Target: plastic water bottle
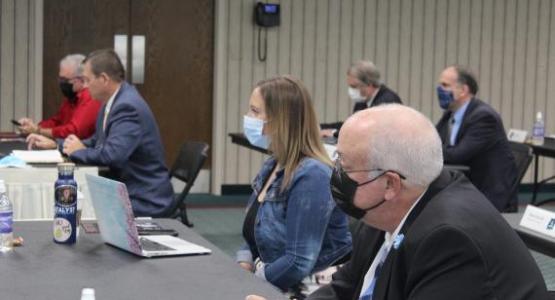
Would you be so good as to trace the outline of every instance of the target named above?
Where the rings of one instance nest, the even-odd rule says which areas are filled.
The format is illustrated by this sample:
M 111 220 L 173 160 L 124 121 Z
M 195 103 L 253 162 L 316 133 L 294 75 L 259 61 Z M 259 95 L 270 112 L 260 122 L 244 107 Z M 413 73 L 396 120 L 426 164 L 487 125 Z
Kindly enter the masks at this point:
M 3 180 L 0 180 L 0 252 L 7 252 L 13 250 L 13 212 L 12 205 L 7 196 L 5 184 Z
M 84 288 L 82 289 L 81 300 L 95 300 L 95 290 L 92 288 Z
M 536 117 L 536 119 L 533 127 L 532 136 L 532 144 L 535 145 L 543 145 L 544 142 L 545 126 L 541 110 L 540 112 L 537 112 Z

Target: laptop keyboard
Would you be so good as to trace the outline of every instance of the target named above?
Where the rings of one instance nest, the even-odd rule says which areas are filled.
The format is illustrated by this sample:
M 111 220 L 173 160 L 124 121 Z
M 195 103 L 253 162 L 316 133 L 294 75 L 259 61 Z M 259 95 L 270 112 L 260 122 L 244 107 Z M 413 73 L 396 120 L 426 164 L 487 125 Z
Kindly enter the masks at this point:
M 140 242 L 143 249 L 143 250 L 148 251 L 159 251 L 176 250 L 174 249 L 161 244 L 145 238 L 140 238 Z

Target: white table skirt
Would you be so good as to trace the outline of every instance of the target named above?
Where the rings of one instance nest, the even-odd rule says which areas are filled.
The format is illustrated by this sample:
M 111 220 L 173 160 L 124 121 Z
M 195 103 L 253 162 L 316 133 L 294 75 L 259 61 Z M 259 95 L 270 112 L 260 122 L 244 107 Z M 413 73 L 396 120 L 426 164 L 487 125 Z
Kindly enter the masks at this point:
M 58 175 L 57 168 L 52 166 L 28 169 L 17 169 L 11 168 L 5 169 L 0 169 L 0 178 L 6 182 L 7 194 L 13 206 L 14 216 L 14 220 L 45 219 L 53 219 L 54 195 L 54 185 Z M 75 179 L 78 183 L 78 187 L 83 193 L 85 198 L 82 207 L 82 218 L 94 218 L 95 216 L 85 178 L 85 174 L 89 174 L 98 175 L 98 167 L 77 167 L 74 174 Z

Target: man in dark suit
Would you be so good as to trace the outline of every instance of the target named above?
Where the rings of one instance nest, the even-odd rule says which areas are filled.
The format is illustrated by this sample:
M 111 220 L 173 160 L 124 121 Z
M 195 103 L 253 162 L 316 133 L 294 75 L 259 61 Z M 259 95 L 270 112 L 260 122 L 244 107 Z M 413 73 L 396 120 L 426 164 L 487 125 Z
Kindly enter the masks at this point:
M 459 66 L 450 66 L 441 73 L 437 89 L 440 106 L 446 111 L 436 126 L 443 143 L 443 155 L 446 164 L 465 165 L 470 167 L 469 179 L 494 205 L 500 211 L 516 211 L 517 207 L 518 177 L 515 161 L 510 149 L 501 118 L 493 108 L 475 97 L 478 90 L 478 85 L 475 78 L 470 72 Z
M 460 300 L 497 299 L 511 300 L 548 299 L 546 287 L 536 263 L 519 237 L 490 203 L 461 173 L 442 170 L 443 162 L 441 141 L 433 125 L 425 116 L 411 108 L 399 105 L 385 105 L 356 113 L 345 122 L 340 134 L 337 149 L 338 154 L 331 181 L 332 192 L 337 205 L 351 216 L 360 220 L 353 233 L 353 251 L 350 260 L 334 274 L 331 283 L 320 288 L 307 298 L 313 300 L 351 299 L 394 300 L 412 299 L 439 300 Z M 248 300 L 261 299 L 249 295 Z
M 109 167 L 109 176 L 126 183 L 135 216 L 166 216 L 173 203 L 173 191 L 169 178 L 169 174 L 164 162 L 164 152 L 158 128 L 154 116 L 146 103 L 134 87 L 124 81 L 125 71 L 116 53 L 112 50 L 97 50 L 88 55 L 84 62 L 83 79 L 93 98 L 104 103 L 98 115 L 95 134 L 89 139 L 82 141 L 74 135 L 68 136 L 63 142 L 63 152 L 68 155 L 71 160 L 79 163 Z M 41 148 L 56 148 L 55 142 L 36 135 L 28 137 L 28 142 Z
M 380 81 L 380 73 L 376 66 L 370 61 L 362 60 L 351 65 L 347 72 L 347 81 L 349 98 L 354 102 L 353 113 L 371 107 L 387 103 L 402 103 L 400 97 L 393 91 Z M 339 131 L 343 122 L 336 122 L 321 124 L 321 137 L 327 137 L 338 136 Z

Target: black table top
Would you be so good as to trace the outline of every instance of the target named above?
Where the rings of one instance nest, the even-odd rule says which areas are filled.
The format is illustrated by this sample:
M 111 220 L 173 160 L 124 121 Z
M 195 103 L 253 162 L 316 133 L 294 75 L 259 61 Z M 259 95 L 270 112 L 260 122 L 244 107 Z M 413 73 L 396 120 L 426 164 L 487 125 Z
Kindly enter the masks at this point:
M 14 150 L 27 150 L 27 145 L 24 140 L 20 140 L 18 141 L 0 141 L 0 158 L 10 155 L 10 153 Z
M 543 145 L 536 145 L 530 144 L 533 150 L 534 154 L 555 158 L 555 138 L 546 137 L 545 136 Z
M 52 221 L 22 221 L 14 223 L 14 235 L 24 237 L 24 245 L 7 254 L 0 254 L 0 287 L 3 299 L 79 299 L 82 288 L 91 287 L 95 289 L 97 299 L 241 299 L 250 294 L 266 295 L 269 299 L 286 299 L 281 293 L 268 283 L 241 269 L 231 258 L 193 231 L 175 220 L 159 219 L 158 223 L 167 228 L 175 228 L 179 233 L 179 237 L 211 249 L 212 255 L 167 257 L 163 258 L 141 258 L 103 243 L 99 234 L 86 234 L 82 229 L 77 244 L 71 246 L 55 244 L 52 240 Z

